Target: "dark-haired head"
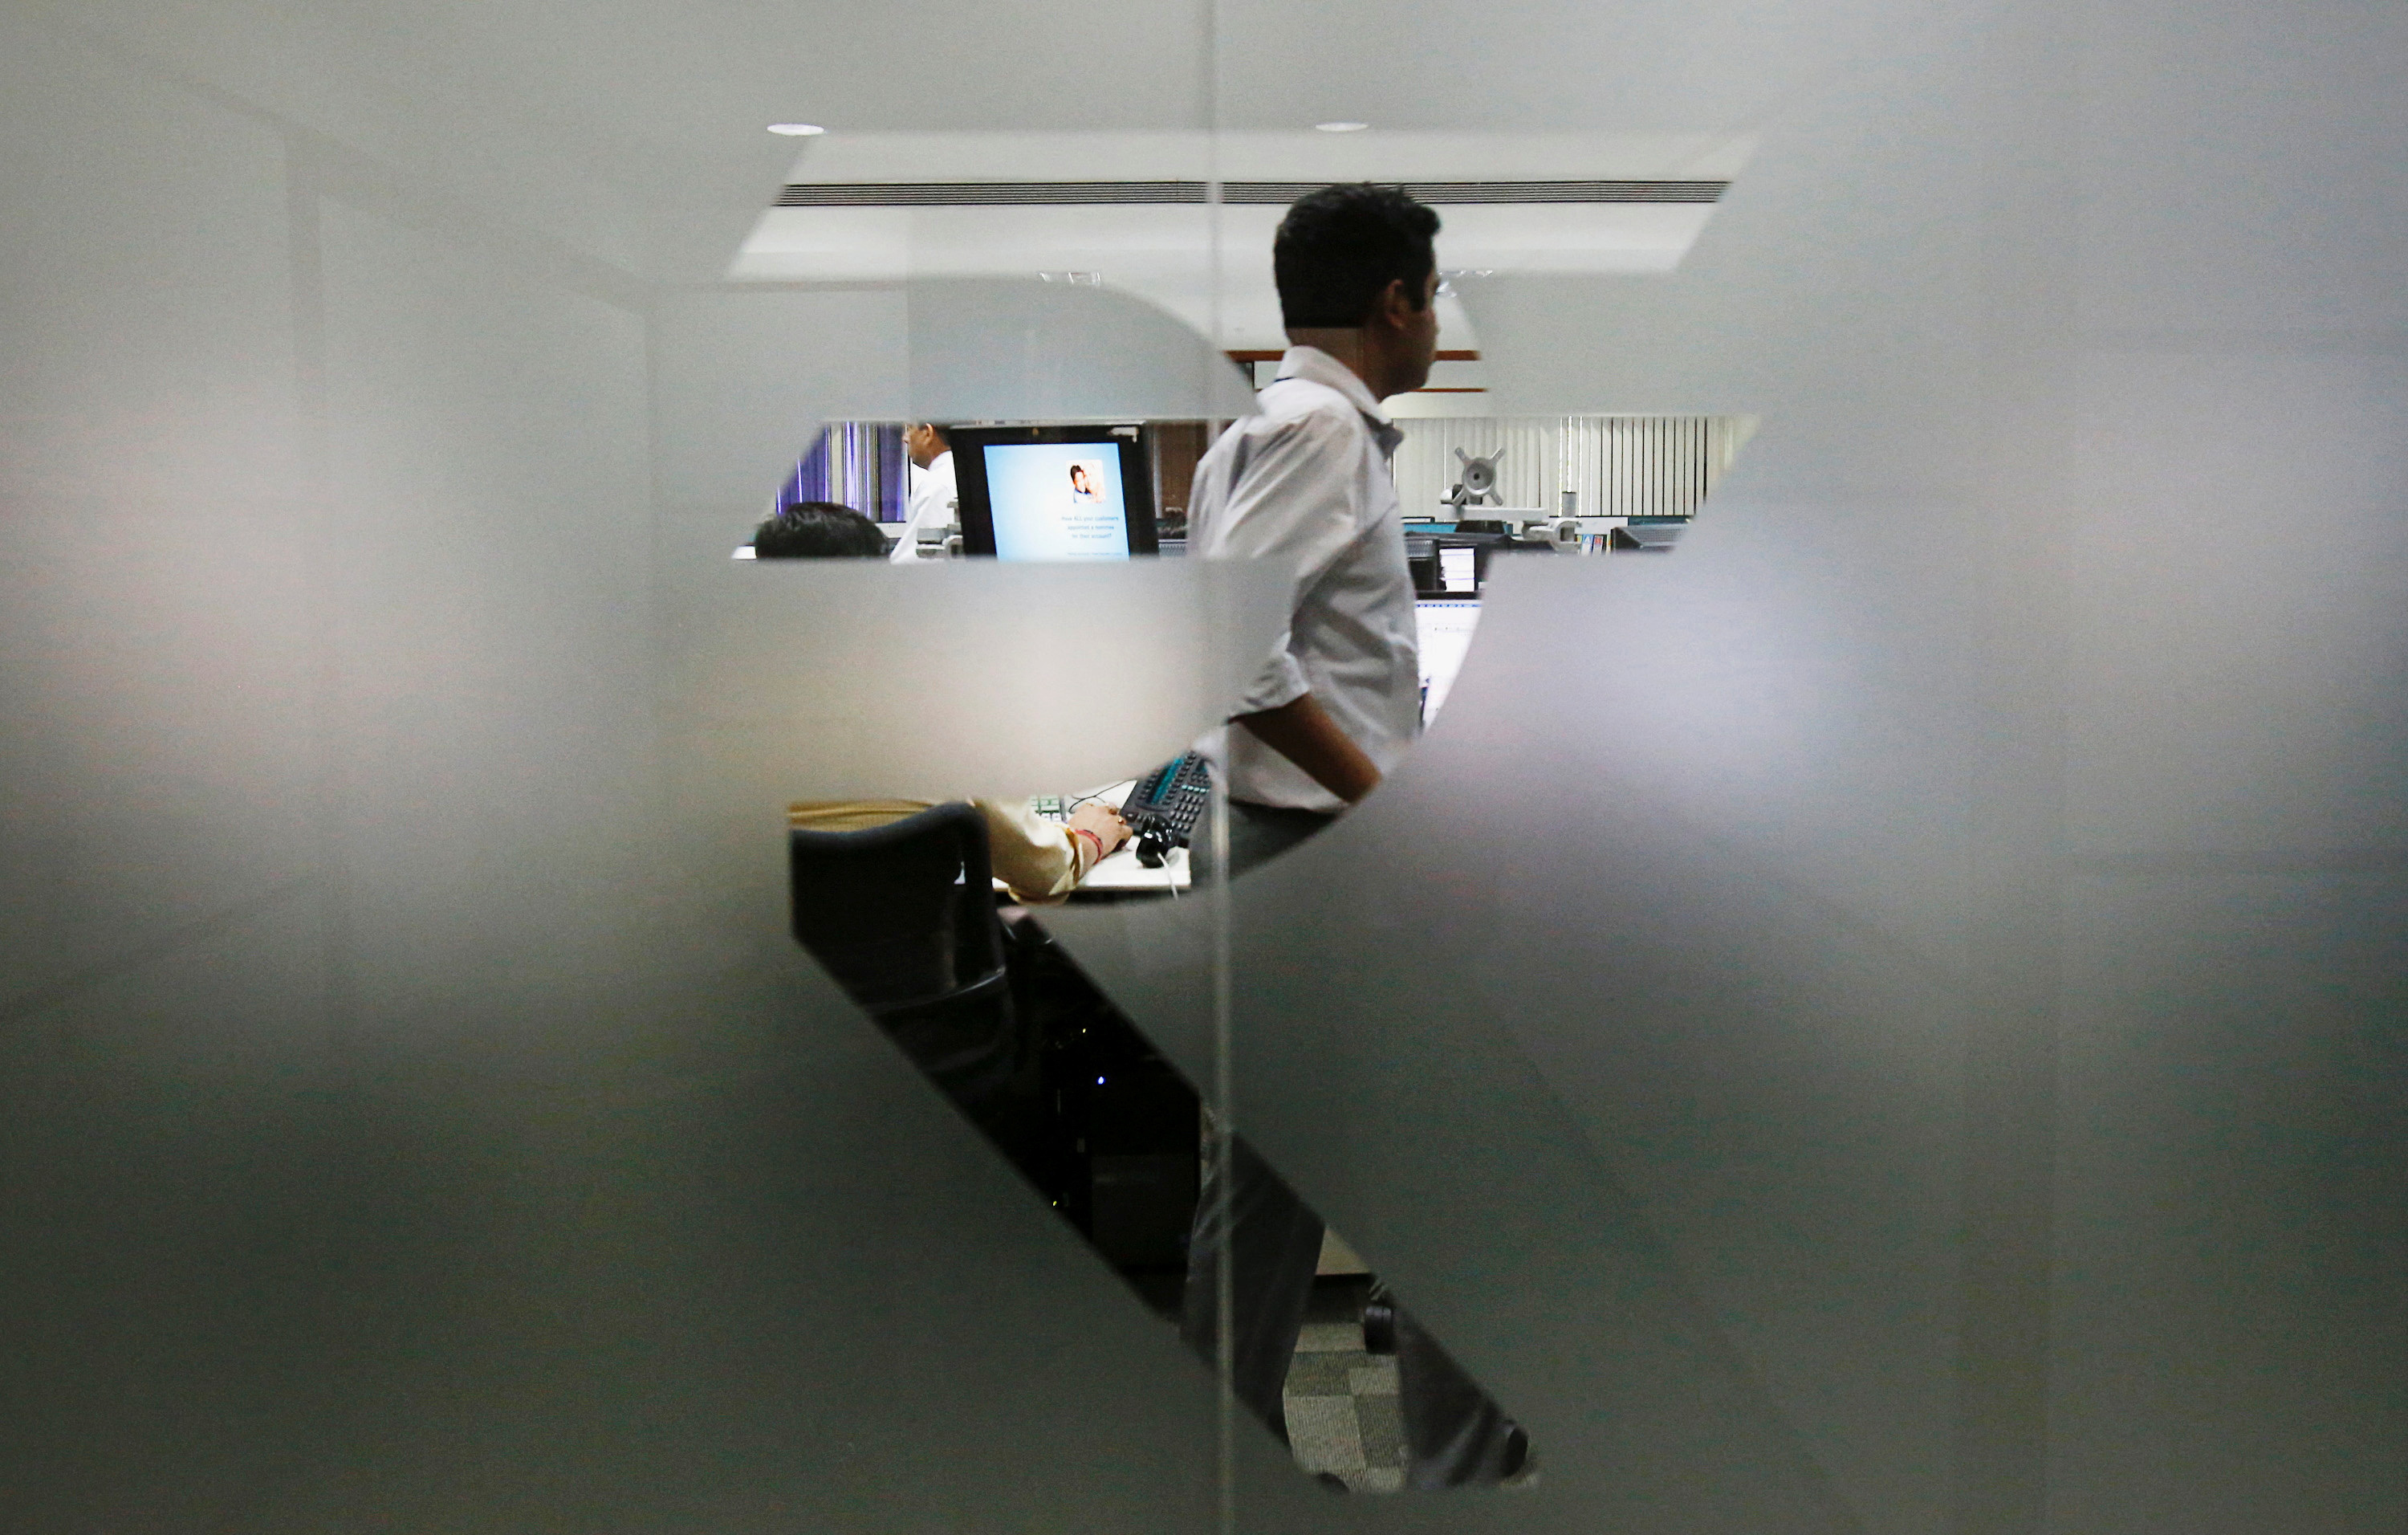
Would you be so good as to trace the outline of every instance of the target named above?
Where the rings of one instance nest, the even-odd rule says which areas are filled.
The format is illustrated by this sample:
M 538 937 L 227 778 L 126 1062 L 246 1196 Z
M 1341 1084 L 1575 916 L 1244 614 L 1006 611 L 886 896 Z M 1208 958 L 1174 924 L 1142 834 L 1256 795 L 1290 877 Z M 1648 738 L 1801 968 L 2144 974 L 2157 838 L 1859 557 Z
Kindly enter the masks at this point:
M 1401 281 L 1414 308 L 1419 308 L 1435 265 L 1434 238 L 1440 228 L 1439 215 L 1398 187 L 1345 182 L 1303 195 L 1290 207 L 1274 238 L 1274 271 L 1286 329 L 1353 328 L 1366 323 L 1392 282 Z
M 930 467 L 937 459 L 951 451 L 947 431 L 943 426 L 935 423 L 919 423 L 907 424 L 904 433 L 904 442 L 907 454 L 913 465 L 923 468 Z
M 790 507 L 759 524 L 752 544 L 755 559 L 854 557 L 882 557 L 886 552 L 885 538 L 876 524 L 858 511 L 832 502 L 804 502 Z

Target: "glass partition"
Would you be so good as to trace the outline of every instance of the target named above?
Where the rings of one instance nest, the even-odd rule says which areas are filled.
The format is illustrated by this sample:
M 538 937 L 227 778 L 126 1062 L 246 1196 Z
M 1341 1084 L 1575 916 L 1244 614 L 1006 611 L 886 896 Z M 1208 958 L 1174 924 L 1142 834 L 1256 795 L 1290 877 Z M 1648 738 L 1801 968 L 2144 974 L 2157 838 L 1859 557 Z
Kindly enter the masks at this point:
M 2400 23 L 2344 7 L 1438 5 L 1191 3 L 1038 12 L 480 12 L 112 3 L 0 18 L 0 654 L 10 707 L 0 735 L 0 1478 L 33 1528 L 894 1529 L 2392 1530 L 2401 1525 L 2403 945 L 2402 188 Z M 1334 609 L 1222 520 L 1296 395 L 1270 240 L 1300 195 L 1368 179 L 1438 214 L 1427 378 L 1341 424 L 1382 446 L 1355 482 L 1396 498 L 1376 675 L 1399 724 L 1374 787 L 1326 822 L 1280 818 L 1266 662 Z M 761 524 L 794 508 L 858 557 L 791 558 Z

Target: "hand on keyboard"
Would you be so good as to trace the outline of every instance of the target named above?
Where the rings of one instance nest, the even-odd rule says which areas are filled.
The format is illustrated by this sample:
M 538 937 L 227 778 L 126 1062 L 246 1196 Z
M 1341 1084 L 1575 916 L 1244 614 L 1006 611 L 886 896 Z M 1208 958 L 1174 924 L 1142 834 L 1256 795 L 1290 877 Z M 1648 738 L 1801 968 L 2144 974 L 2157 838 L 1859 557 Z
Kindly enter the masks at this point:
M 1081 806 L 1069 815 L 1068 825 L 1071 829 L 1088 831 L 1098 838 L 1106 854 L 1111 854 L 1131 836 L 1130 828 L 1118 811 L 1107 805 L 1089 803 Z

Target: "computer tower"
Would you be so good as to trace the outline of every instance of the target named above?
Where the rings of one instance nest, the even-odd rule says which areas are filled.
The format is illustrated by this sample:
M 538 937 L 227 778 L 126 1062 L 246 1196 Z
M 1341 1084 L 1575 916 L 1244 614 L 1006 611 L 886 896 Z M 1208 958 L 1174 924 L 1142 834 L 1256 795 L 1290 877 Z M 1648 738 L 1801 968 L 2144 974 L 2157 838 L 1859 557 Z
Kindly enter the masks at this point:
M 1048 1197 L 1110 1263 L 1125 1274 L 1180 1275 L 1200 1182 L 1200 1099 L 1193 1087 L 1030 917 L 1014 925 L 1014 991 L 1040 1052 L 1054 1152 Z

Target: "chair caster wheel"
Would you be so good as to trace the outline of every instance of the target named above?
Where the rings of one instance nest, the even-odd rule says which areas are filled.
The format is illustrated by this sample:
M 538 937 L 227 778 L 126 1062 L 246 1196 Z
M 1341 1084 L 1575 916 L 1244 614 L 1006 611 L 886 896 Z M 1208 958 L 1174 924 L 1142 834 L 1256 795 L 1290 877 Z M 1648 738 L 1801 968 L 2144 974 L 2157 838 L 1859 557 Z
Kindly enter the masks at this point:
M 1373 1356 L 1393 1356 L 1397 1350 L 1396 1311 L 1393 1302 L 1383 1295 L 1370 1299 L 1364 1308 L 1362 1322 L 1366 1351 Z

